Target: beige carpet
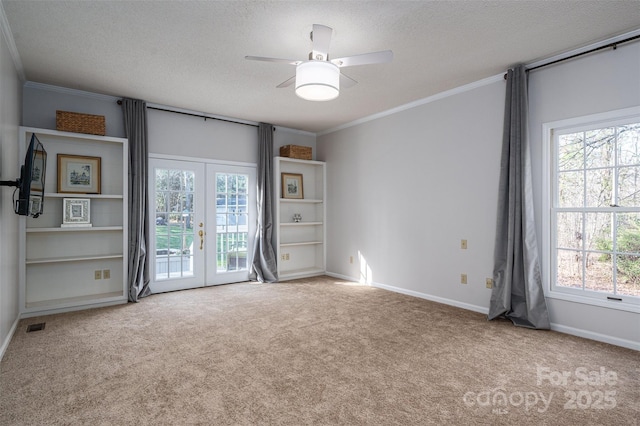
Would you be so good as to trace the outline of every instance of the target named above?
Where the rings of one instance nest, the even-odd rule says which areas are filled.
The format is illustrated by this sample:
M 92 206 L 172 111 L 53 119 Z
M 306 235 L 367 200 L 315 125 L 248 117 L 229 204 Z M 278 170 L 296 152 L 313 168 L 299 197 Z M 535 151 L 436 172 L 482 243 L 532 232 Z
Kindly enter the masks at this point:
M 413 424 L 612 425 L 637 424 L 640 414 L 640 353 L 559 333 L 516 328 L 506 321 L 487 322 L 483 315 L 382 290 L 324 277 L 270 285 L 245 283 L 156 295 L 134 304 L 22 320 L 0 366 L 0 425 L 88 424 L 92 425 L 265 424 L 291 425 L 314 424 L 339 424 L 406 425 Z M 45 330 L 26 333 L 27 324 L 46 322 Z

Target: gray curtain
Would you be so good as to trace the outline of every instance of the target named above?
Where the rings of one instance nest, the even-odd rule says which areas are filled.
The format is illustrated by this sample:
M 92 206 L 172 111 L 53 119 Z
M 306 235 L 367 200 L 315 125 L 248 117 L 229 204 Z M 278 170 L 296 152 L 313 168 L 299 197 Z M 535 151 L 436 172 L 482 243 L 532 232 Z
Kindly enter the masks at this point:
M 129 259 L 128 271 L 129 301 L 136 302 L 140 298 L 150 294 L 149 281 L 149 260 L 147 253 L 149 229 L 148 218 L 148 154 L 146 105 L 145 101 L 123 98 L 122 103 L 126 136 L 129 141 L 129 224 L 128 232 L 129 242 Z
M 259 138 L 259 153 L 257 173 L 257 207 L 258 217 L 257 230 L 255 239 L 253 259 L 250 272 L 250 279 L 262 282 L 274 282 L 278 280 L 277 271 L 276 256 L 272 241 L 273 233 L 273 136 L 273 125 L 265 123 L 260 123 L 258 128 Z
M 501 166 L 499 186 L 499 198 L 494 258 L 493 286 L 488 317 L 490 320 L 502 316 L 509 318 L 515 325 L 539 329 L 549 329 L 550 325 L 542 285 L 535 228 L 531 176 L 531 163 L 528 136 L 528 116 L 527 77 L 524 65 L 520 65 L 508 71 Z

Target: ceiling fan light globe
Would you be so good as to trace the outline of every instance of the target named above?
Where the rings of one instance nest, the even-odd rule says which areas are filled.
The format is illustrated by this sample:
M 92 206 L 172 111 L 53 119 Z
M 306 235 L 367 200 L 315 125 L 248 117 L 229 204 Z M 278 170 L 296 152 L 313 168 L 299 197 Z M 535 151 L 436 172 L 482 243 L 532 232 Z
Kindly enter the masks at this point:
M 340 69 L 335 65 L 326 61 L 318 61 L 310 60 L 297 65 L 296 72 L 296 80 L 295 87 L 296 95 L 302 99 L 314 101 L 326 101 L 334 99 L 339 96 Z

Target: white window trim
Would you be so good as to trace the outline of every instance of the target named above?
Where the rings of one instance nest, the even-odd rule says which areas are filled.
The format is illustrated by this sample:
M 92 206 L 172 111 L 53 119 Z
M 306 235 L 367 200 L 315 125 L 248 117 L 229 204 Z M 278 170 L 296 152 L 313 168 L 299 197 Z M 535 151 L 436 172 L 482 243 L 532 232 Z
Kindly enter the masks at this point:
M 592 124 L 596 126 L 602 123 L 628 119 L 640 115 L 640 106 L 618 110 L 544 123 L 542 127 L 543 143 L 542 186 L 543 190 L 542 205 L 542 262 L 543 286 L 545 297 L 578 303 L 598 306 L 616 310 L 640 313 L 640 305 L 636 304 L 610 300 L 603 298 L 594 298 L 576 294 L 569 288 L 564 291 L 553 290 L 551 286 L 552 281 L 551 277 L 552 272 L 551 245 L 552 240 L 551 215 L 553 190 L 552 186 L 555 170 L 553 160 L 553 130 L 560 130 L 568 128 Z M 584 295 L 584 290 L 579 291 Z

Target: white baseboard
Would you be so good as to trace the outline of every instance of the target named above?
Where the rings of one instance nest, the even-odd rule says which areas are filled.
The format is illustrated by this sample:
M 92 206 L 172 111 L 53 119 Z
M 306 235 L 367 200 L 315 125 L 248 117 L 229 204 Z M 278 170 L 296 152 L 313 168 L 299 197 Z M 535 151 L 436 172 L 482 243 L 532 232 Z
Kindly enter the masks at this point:
M 588 339 L 623 347 L 634 350 L 640 351 L 640 343 L 625 339 L 610 336 L 582 329 L 579 329 L 567 326 L 561 324 L 551 323 L 551 330 Z
M 375 282 L 371 282 L 369 286 L 383 289 L 427 300 L 476 312 L 484 314 L 488 314 L 488 308 L 454 300 L 406 289 Z M 354 278 L 338 274 L 327 272 L 326 275 L 354 282 L 358 282 Z
M 0 361 L 2 360 L 6 350 L 7 349 L 12 338 L 17 328 L 17 326 L 20 320 L 20 317 L 17 317 L 12 325 L 12 326 L 3 342 L 2 341 L 2 346 L 0 346 Z
M 640 351 L 640 343 L 633 341 L 602 334 L 582 329 L 575 328 L 555 323 L 551 323 L 551 330 L 588 339 L 610 344 L 638 351 Z M 397 287 L 373 282 L 370 286 L 416 297 L 452 306 L 461 308 L 484 314 L 488 314 L 488 307 L 484 307 L 453 300 Z M 350 281 L 357 282 L 354 278 L 338 274 L 327 272 L 326 275 Z

